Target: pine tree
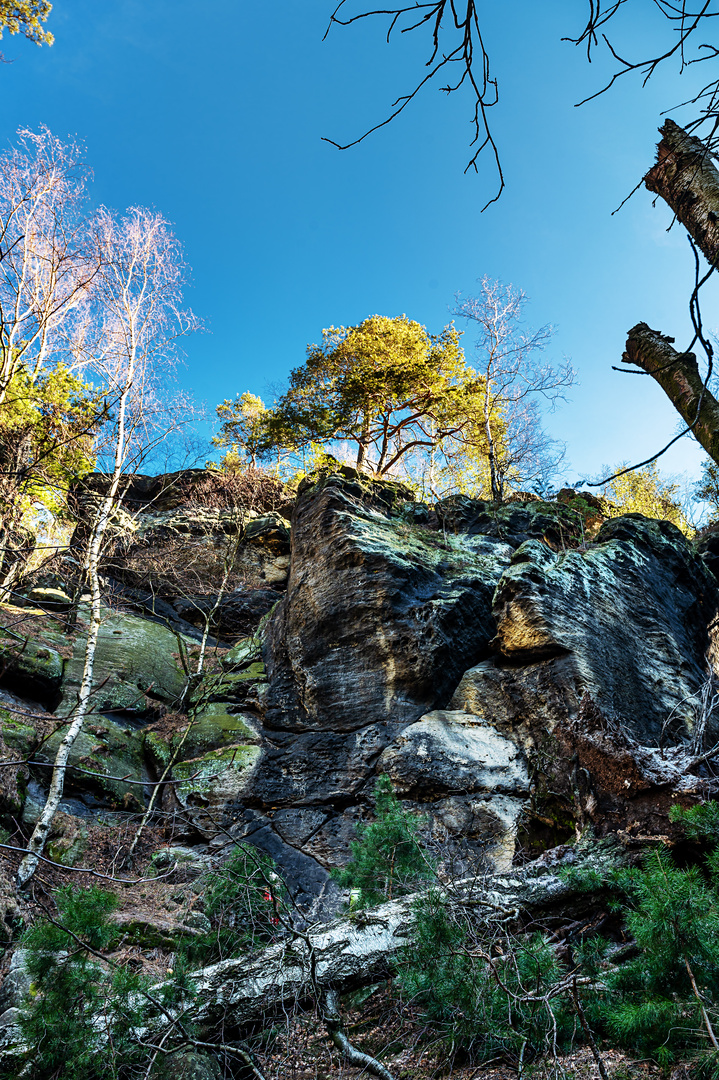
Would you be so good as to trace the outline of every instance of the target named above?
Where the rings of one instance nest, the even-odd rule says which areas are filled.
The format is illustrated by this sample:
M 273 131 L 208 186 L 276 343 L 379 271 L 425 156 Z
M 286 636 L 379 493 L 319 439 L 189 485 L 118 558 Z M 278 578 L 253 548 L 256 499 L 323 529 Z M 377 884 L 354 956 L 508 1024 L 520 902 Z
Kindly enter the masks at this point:
M 415 816 L 405 811 L 394 793 L 389 777 L 382 775 L 375 785 L 375 821 L 368 825 L 358 825 L 357 830 L 358 839 L 350 844 L 352 858 L 344 869 L 332 871 L 332 876 L 341 886 L 360 891 L 356 906 L 369 906 L 408 893 L 422 881 L 431 878 L 433 862 L 420 843 L 420 823 Z

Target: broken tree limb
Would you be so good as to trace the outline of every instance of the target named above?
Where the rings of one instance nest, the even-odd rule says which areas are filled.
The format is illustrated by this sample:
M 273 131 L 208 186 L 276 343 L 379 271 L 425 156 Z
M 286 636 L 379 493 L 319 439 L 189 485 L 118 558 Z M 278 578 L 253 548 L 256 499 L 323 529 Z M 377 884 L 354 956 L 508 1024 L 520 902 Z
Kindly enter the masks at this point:
M 712 266 L 719 260 L 719 173 L 705 144 L 698 138 L 689 134 L 672 120 L 668 118 L 660 129 L 662 136 L 657 148 L 657 162 L 644 178 L 646 188 L 664 199 Z
M 333 1043 L 341 1052 L 349 1064 L 360 1068 L 382 1080 L 394 1080 L 392 1075 L 381 1063 L 371 1056 L 357 1049 L 350 1041 L 345 1033 L 341 1017 L 339 996 L 335 990 L 328 990 L 325 997 L 324 1019 L 328 1032 Z
M 719 403 L 703 382 L 695 355 L 691 353 L 681 353 L 672 347 L 675 339 L 652 329 L 645 323 L 639 323 L 629 331 L 624 354 L 622 358 L 623 362 L 638 366 L 653 378 L 661 387 L 700 443 L 714 461 L 719 461 Z
M 657 147 L 657 161 L 644 178 L 646 188 L 664 199 L 712 267 L 719 265 L 719 172 L 706 145 L 697 137 L 689 134 L 672 120 L 668 118 L 660 129 L 662 138 Z M 719 462 L 719 403 L 704 384 L 695 355 L 690 352 L 680 353 L 672 347 L 674 339 L 652 329 L 645 323 L 639 323 L 629 331 L 623 361 L 638 366 L 659 384 L 697 439 L 714 461 Z

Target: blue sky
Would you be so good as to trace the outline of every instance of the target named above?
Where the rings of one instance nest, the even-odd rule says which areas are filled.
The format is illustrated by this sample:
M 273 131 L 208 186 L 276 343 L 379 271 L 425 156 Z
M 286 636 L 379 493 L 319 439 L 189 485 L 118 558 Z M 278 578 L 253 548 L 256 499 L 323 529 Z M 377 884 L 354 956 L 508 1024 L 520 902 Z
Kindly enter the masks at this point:
M 610 94 L 577 110 L 573 104 L 600 86 L 609 69 L 600 60 L 588 66 L 580 51 L 559 38 L 579 30 L 584 8 L 573 0 L 518 0 L 492 5 L 485 32 L 502 98 L 493 120 L 508 186 L 499 202 L 480 214 L 495 181 L 489 158 L 480 163 L 480 176 L 462 174 L 468 153 L 470 102 L 429 88 L 403 117 L 354 149 L 339 153 L 321 138 L 350 139 L 383 116 L 388 104 L 415 79 L 424 55 L 409 37 L 387 47 L 379 20 L 322 37 L 333 0 L 277 0 L 271 5 L 232 0 L 206 7 L 186 0 L 57 0 L 49 24 L 57 40 L 50 50 L 7 36 L 1 46 L 10 63 L 0 69 L 3 99 L 0 146 L 12 141 L 17 127 L 47 124 L 56 135 L 81 138 L 94 171 L 94 199 L 113 207 L 153 205 L 171 220 L 193 270 L 188 300 L 209 331 L 188 341 L 181 381 L 209 406 L 245 390 L 271 397 L 267 386 L 282 381 L 326 325 L 353 324 L 371 314 L 407 314 L 436 332 L 448 321 L 455 292 L 469 293 L 483 273 L 512 283 L 529 293 L 528 322 L 557 326 L 553 355 L 571 358 L 580 376 L 569 403 L 547 420 L 549 428 L 568 443 L 567 479 L 598 471 L 602 464 L 646 457 L 674 432 L 676 415 L 651 380 L 615 373 L 628 327 L 641 320 L 684 341 L 688 332 L 686 305 L 694 271 L 682 230 L 666 231 L 670 213 L 642 190 L 618 215 L 610 215 L 652 162 L 661 109 L 688 96 L 692 77 L 667 73 L 643 90 L 630 78 Z M 695 474 L 701 454 L 684 439 L 663 467 Z M 653 28 L 645 4 L 643 22 L 625 21 L 626 41 L 651 48 Z M 705 321 L 715 326 L 710 296 L 706 296 Z

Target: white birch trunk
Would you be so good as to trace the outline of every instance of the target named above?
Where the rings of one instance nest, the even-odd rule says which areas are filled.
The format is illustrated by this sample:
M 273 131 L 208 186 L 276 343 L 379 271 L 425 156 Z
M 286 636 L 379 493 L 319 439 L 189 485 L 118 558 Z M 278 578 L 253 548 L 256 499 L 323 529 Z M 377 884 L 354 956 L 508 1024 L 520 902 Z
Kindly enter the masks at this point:
M 134 353 L 131 352 L 119 405 L 114 467 L 110 487 L 100 506 L 88 548 L 87 569 L 91 587 L 90 622 L 86 644 L 83 671 L 77 705 L 68 728 L 61 742 L 56 755 L 47 800 L 33 831 L 27 850 L 18 870 L 17 883 L 19 888 L 24 888 L 32 877 L 42 854 L 64 791 L 64 782 L 70 753 L 83 727 L 89 708 L 93 685 L 94 662 L 101 619 L 101 594 L 99 578 L 99 560 L 102 544 L 119 487 L 127 445 L 126 415 L 128 400 L 134 379 Z

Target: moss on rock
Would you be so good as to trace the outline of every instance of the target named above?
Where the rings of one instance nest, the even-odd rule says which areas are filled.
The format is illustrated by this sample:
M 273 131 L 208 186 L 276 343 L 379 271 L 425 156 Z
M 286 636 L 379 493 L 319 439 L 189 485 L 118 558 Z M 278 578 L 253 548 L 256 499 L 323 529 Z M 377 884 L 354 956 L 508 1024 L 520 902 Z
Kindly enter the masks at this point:
M 142 734 L 136 730 L 125 728 L 105 717 L 91 718 L 76 740 L 70 753 L 69 764 L 80 766 L 96 775 L 69 769 L 65 787 L 102 793 L 112 805 L 137 810 L 144 806 L 142 786 L 137 783 L 130 784 L 121 778 L 137 782 L 147 780 L 144 762 Z M 35 756 L 38 761 L 53 762 L 60 743 L 68 727 L 63 723 L 38 750 Z
M 188 717 L 187 724 L 171 733 L 163 734 L 161 730 L 149 730 L 144 734 L 145 749 L 151 762 L 158 771 L 164 769 L 171 759 L 174 752 L 181 750 L 182 758 L 196 758 L 212 750 L 231 745 L 259 742 L 259 737 L 247 718 L 229 711 L 232 706 L 225 702 L 216 702 L 208 705 L 197 713 L 194 720 Z
M 174 787 L 177 799 L 183 806 L 222 806 L 236 800 L 246 787 L 262 752 L 260 746 L 253 744 L 234 744 L 217 749 L 198 757 L 178 763 L 173 769 L 174 779 L 182 781 Z
M 27 723 L 23 723 L 21 719 L 15 718 L 8 710 L 0 708 L 0 733 L 4 742 L 21 757 L 27 758 L 31 755 L 39 740 L 38 735 L 33 727 Z
M 185 685 L 185 675 L 179 660 L 176 635 L 157 623 L 132 615 L 106 610 L 100 629 L 94 665 L 95 710 L 120 709 L 146 711 L 145 695 L 170 703 L 179 697 Z M 82 676 L 85 648 L 84 634 L 77 634 L 72 658 L 67 662 L 62 685 L 62 699 L 58 710 L 59 714 L 67 714 L 75 704 Z
M 48 631 L 44 620 L 40 622 L 45 613 L 3 605 L 0 611 L 0 621 L 12 623 L 14 628 L 0 625 L 0 667 L 3 671 L 3 682 L 13 688 L 31 695 L 43 697 L 55 695 L 62 681 L 64 664 L 60 649 L 69 644 L 67 637 L 56 632 Z M 33 621 L 33 614 L 38 615 L 38 622 Z

